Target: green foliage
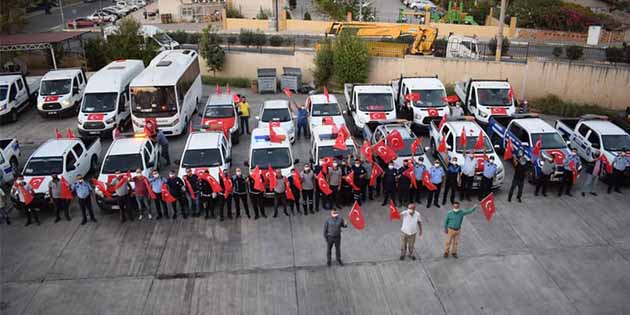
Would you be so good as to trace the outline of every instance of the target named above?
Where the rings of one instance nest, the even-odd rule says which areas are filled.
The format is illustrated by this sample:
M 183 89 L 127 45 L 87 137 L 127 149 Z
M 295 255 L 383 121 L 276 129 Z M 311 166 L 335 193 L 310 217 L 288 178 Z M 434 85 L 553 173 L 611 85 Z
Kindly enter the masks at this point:
M 282 36 L 278 35 L 274 35 L 269 38 L 269 44 L 274 47 L 278 47 L 283 45 L 282 44 L 284 43 L 284 40 Z
M 587 30 L 589 25 L 602 25 L 607 29 L 614 29 L 618 27 L 618 23 L 608 16 L 595 14 L 588 8 L 569 2 L 558 0 L 520 0 L 516 1 L 510 1 L 508 9 L 508 15 L 517 17 L 519 27 L 541 29 L 545 29 L 562 31 L 583 32 Z
M 84 47 L 87 64 L 88 69 L 93 70 L 98 70 L 105 66 L 108 62 L 106 54 L 107 47 L 105 42 L 100 38 L 93 38 L 87 40 Z
M 475 5 L 469 6 L 471 5 L 465 5 L 465 9 L 467 9 L 468 14 L 473 17 L 476 22 L 481 25 L 485 22 L 485 19 L 487 15 L 488 15 L 490 11 L 491 5 L 490 1 L 475 1 Z
M 573 60 L 577 60 L 582 58 L 583 54 L 583 47 L 575 45 L 570 46 L 566 47 L 565 52 L 568 59 Z
M 125 59 L 142 59 L 147 65 L 157 54 L 157 44 L 155 44 L 153 40 L 148 39 L 145 44 L 145 39 L 139 34 L 140 24 L 133 19 L 123 19 L 119 24 L 118 28 L 114 34 L 108 37 L 106 48 L 106 55 L 108 60 Z
M 199 33 L 190 33 L 180 30 L 179 30 L 175 32 L 168 32 L 167 34 L 174 40 L 181 44 L 198 44 L 202 35 Z
M 243 18 L 243 16 L 239 10 L 234 7 L 231 3 L 229 3 L 226 9 L 226 14 L 227 18 Z
M 617 63 L 630 63 L 630 45 L 625 44 L 624 42 L 622 47 L 608 47 L 605 52 L 606 54 L 606 60 L 610 62 Z
M 256 19 L 262 20 L 266 20 L 269 19 L 270 16 L 272 16 L 272 14 L 270 10 L 266 9 L 266 10 L 261 7 L 256 17 Z
M 507 55 L 509 51 L 510 45 L 510 40 L 503 36 L 502 41 L 501 54 L 503 55 Z M 494 54 L 496 53 L 497 45 L 497 41 L 496 37 L 491 39 L 488 43 L 488 47 L 491 53 Z
M 263 31 L 259 30 L 254 31 L 247 29 L 241 29 L 239 36 L 240 43 L 248 47 L 253 46 L 264 46 L 267 40 L 266 36 Z
M 320 13 L 329 17 L 334 20 L 346 20 L 347 12 L 352 12 L 353 20 L 358 20 L 360 15 L 359 13 L 360 4 L 360 0 L 314 0 L 315 7 Z M 363 21 L 370 21 L 374 20 L 375 10 L 372 5 L 368 5 L 362 8 Z M 365 5 L 369 1 L 364 1 Z
M 319 42 L 320 45 L 315 57 L 315 69 L 313 69 L 313 74 L 316 86 L 325 86 L 329 84 L 333 76 L 334 66 L 334 53 L 331 40 L 329 38 Z
M 253 45 L 258 46 L 262 46 L 266 45 L 267 41 L 267 37 L 265 33 L 261 30 L 257 30 L 256 32 L 253 32 L 252 43 Z
M 303 19 L 304 20 L 311 20 L 311 15 L 307 10 L 304 14 Z
M 221 71 L 223 68 L 225 60 L 225 53 L 223 49 L 220 45 L 220 37 L 214 32 L 210 33 L 206 27 L 202 33 L 201 39 L 199 45 L 199 51 L 206 61 L 209 70 L 213 71 L 213 74 L 216 75 L 216 71 Z
M 560 58 L 562 56 L 563 52 L 563 47 L 557 46 L 555 47 L 554 47 L 552 51 L 552 55 L 557 58 Z
M 614 111 L 595 104 L 588 104 L 569 102 L 564 101 L 557 96 L 551 94 L 544 97 L 530 101 L 529 104 L 530 108 L 544 114 L 555 115 L 570 117 L 577 117 L 586 114 L 613 115 Z
M 0 34 L 12 34 L 20 32 L 26 24 L 27 21 L 25 17 L 26 12 L 25 9 L 29 4 L 29 1 L 25 0 L 2 0 L 2 2 L 0 5 Z
M 234 45 L 237 41 L 238 40 L 237 37 L 233 36 L 229 36 L 227 39 L 228 44 L 230 45 Z
M 249 78 L 230 78 L 202 75 L 202 83 L 206 85 L 217 85 L 224 86 L 228 83 L 231 87 L 238 88 L 248 88 L 251 84 Z
M 333 59 L 334 63 L 333 67 L 334 71 L 334 76 L 337 84 L 342 85 L 345 83 L 359 83 L 366 82 L 368 78 L 369 55 L 367 47 L 364 41 L 354 34 L 350 34 L 349 32 L 343 32 L 336 38 L 335 47 L 333 53 Z

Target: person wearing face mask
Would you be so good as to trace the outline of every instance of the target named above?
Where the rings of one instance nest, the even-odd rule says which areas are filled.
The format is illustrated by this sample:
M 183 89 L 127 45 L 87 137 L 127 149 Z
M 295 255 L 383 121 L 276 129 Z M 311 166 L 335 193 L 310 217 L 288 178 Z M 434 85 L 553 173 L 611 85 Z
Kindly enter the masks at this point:
M 287 200 L 288 206 L 291 211 L 292 215 L 295 215 L 296 213 L 301 214 L 300 207 L 300 191 L 296 185 L 295 187 L 295 179 L 296 181 L 295 174 L 295 168 L 291 169 L 291 175 L 287 177 L 287 183 L 289 184 L 287 188 L 285 189 L 290 189 L 294 197 L 294 200 L 288 200 L 288 197 Z
M 429 208 L 434 201 L 434 205 L 438 208 L 440 207 L 439 202 L 439 197 L 441 189 L 442 183 L 445 173 L 438 160 L 436 160 L 433 166 L 429 168 L 429 174 L 431 183 L 435 185 L 437 189 L 433 191 L 429 191 L 428 195 L 427 206 L 425 207 Z
M 34 191 L 30 184 L 26 183 L 22 175 L 18 175 L 18 176 L 13 185 L 10 193 L 16 201 L 16 208 L 25 212 L 27 216 L 27 221 L 25 226 L 32 224 L 33 218 L 38 225 L 40 225 L 40 221 L 39 219 L 38 212 L 32 208 L 30 204 L 27 205 L 25 202 L 26 199 L 23 192 L 29 193 L 34 196 Z
M 564 193 L 569 196 L 573 196 L 571 192 L 573 185 L 573 172 L 570 165 L 574 163 L 576 170 L 581 168 L 581 158 L 577 155 L 577 151 L 574 147 L 566 157 L 563 162 L 564 173 L 559 186 L 558 196 L 560 196 Z
M 303 131 L 305 139 L 309 139 L 310 138 L 309 134 L 308 125 L 308 117 L 309 113 L 305 106 L 303 104 L 298 107 L 296 111 L 297 115 L 297 139 L 299 140 L 301 136 L 301 132 Z M 294 102 L 294 108 L 296 108 L 296 104 Z
M 592 196 L 597 196 L 597 193 L 593 191 L 595 190 L 600 177 L 603 173 L 605 169 L 602 160 L 600 159 L 601 153 L 599 150 L 593 152 L 593 161 L 585 163 L 584 172 L 586 177 L 583 185 L 581 194 L 584 198 L 588 192 Z
M 60 222 L 61 218 L 60 214 L 63 210 L 67 221 L 71 220 L 69 213 L 68 201 L 61 198 L 61 182 L 58 176 L 56 174 L 51 176 L 51 181 L 49 182 L 48 189 L 49 194 L 50 202 L 54 207 L 56 216 L 55 223 Z
M 325 159 L 320 159 L 318 164 L 314 165 L 313 168 L 314 180 L 317 182 L 320 172 L 324 172 L 324 176 L 326 176 L 328 170 L 328 166 Z M 314 184 L 314 208 L 315 212 L 319 212 L 320 200 L 323 203 L 326 197 L 320 189 L 318 184 Z M 326 168 L 325 172 L 323 169 Z
M 555 162 L 554 164 L 555 155 L 552 154 L 552 156 L 547 158 L 542 156 L 538 157 L 535 163 L 535 167 L 534 167 L 536 179 L 535 191 L 534 195 L 537 196 L 541 187 L 542 189 L 542 195 L 546 197 L 547 196 L 546 191 L 547 185 L 549 181 L 551 175 L 555 169 Z
M 87 222 L 87 215 L 88 213 L 92 222 L 97 222 L 94 215 L 92 206 L 91 197 L 93 190 L 92 186 L 83 180 L 82 176 L 78 174 L 77 180 L 71 187 L 72 191 L 75 193 L 78 198 L 80 207 L 82 212 L 83 219 L 81 225 L 85 225 Z
M 276 184 L 274 188 L 274 213 L 273 218 L 277 217 L 278 213 L 278 204 L 282 204 L 285 216 L 290 216 L 287 211 L 286 189 L 287 189 L 281 170 L 276 170 Z
M 484 161 L 484 168 L 482 177 L 481 182 L 480 192 L 478 196 L 478 200 L 480 201 L 492 192 L 492 185 L 493 181 L 496 176 L 497 172 L 497 166 L 494 162 L 494 156 L 490 156 L 489 158 Z
M 345 220 L 339 216 L 338 210 L 335 208 L 333 208 L 330 213 L 330 217 L 327 218 L 324 225 L 323 232 L 324 239 L 326 240 L 327 246 L 327 266 L 330 267 L 331 265 L 331 250 L 334 245 L 336 252 L 336 259 L 339 264 L 343 265 L 341 258 L 341 251 L 340 247 L 341 241 L 341 228 L 347 228 L 347 224 Z
M 351 203 L 352 199 L 352 189 L 350 185 L 344 180 L 342 180 L 341 183 L 339 197 L 340 195 L 340 204 L 343 205 L 348 205 Z M 342 173 L 341 173 L 344 177 L 348 175 L 350 171 L 347 162 L 348 161 L 342 160 L 339 166 L 341 170 Z
M 408 169 L 409 161 L 404 159 L 403 165 L 397 170 L 398 175 L 397 176 L 398 188 L 397 192 L 399 204 L 400 205 L 411 203 L 413 202 L 413 195 L 411 191 L 411 181 L 409 177 L 402 174 Z
M 460 203 L 456 201 L 453 204 L 453 208 L 447 214 L 445 218 L 444 225 L 444 231 L 447 235 L 447 239 L 445 244 L 445 248 L 443 257 L 448 258 L 450 252 L 454 258 L 458 258 L 457 252 L 458 248 L 458 242 L 462 223 L 465 216 L 470 214 L 477 210 L 478 205 L 472 208 L 466 209 L 460 209 Z
M 225 197 L 226 187 L 226 183 L 223 179 L 220 175 L 218 179 L 223 190 L 217 194 L 217 198 L 219 202 L 220 210 L 220 221 L 224 221 L 224 213 L 228 219 L 232 219 L 233 215 L 231 210 L 232 206 L 232 194 L 228 195 L 228 198 Z M 229 170 L 224 170 L 225 177 L 229 179 Z
M 458 164 L 456 157 L 453 157 L 449 163 L 447 167 L 446 176 L 445 187 L 442 201 L 442 205 L 446 204 L 447 197 L 450 191 L 451 197 L 450 195 L 450 199 L 451 205 L 455 200 L 455 195 L 458 185 L 461 181 L 461 168 Z
M 176 203 L 179 203 L 181 213 L 184 219 L 188 218 L 187 217 L 185 196 L 184 196 L 185 184 L 182 179 L 176 176 L 176 172 L 172 169 L 169 173 L 169 177 L 166 181 L 166 184 L 170 193 L 176 200 L 176 202 L 171 203 L 173 214 L 172 218 L 175 219 L 177 218 L 177 208 Z
M 339 191 L 342 178 L 342 172 L 339 166 L 337 161 L 335 160 L 332 166 L 328 171 L 327 180 L 332 191 L 332 194 L 329 196 L 325 196 L 324 208 L 328 210 L 332 209 L 334 201 L 335 208 L 340 206 L 339 197 Z
M 477 162 L 472 152 L 467 152 L 469 153 L 465 154 L 463 165 L 461 171 L 461 183 L 462 181 L 460 199 L 464 200 L 465 197 L 468 201 L 472 201 L 471 200 L 470 196 L 472 192 L 472 187 L 477 166 Z
M 387 206 L 390 197 L 395 206 L 396 203 L 396 183 L 399 173 L 391 161 L 384 170 L 383 179 L 383 192 L 384 198 L 381 206 Z
M 417 158 L 417 162 L 415 162 L 414 167 L 414 172 L 416 183 L 417 188 L 415 190 L 415 199 L 416 203 L 420 203 L 422 202 L 421 197 L 423 184 L 422 186 L 422 175 L 423 175 L 426 168 L 424 164 L 424 158 L 421 156 Z
M 354 191 L 354 200 L 359 202 L 360 205 L 364 203 L 366 199 L 367 177 L 367 170 L 362 165 L 361 160 L 357 158 L 354 161 L 354 165 L 352 166 L 352 170 L 354 173 L 354 182 L 356 186 L 360 189 L 358 193 Z
M 199 185 L 201 193 L 201 198 L 202 202 L 201 204 L 204 210 L 205 214 L 205 219 L 215 218 L 214 206 L 214 202 L 213 197 L 214 193 L 212 188 L 210 184 L 205 180 L 199 177 Z M 209 176 L 209 171 L 205 169 L 203 176 Z
M 517 197 L 518 202 L 522 202 L 522 195 L 524 183 L 527 171 L 529 167 L 528 162 L 522 150 L 519 150 L 516 157 L 511 160 L 514 166 L 514 173 L 512 182 L 509 191 L 508 198 L 508 202 L 511 202 L 512 197 L 515 189 L 518 188 Z
M 249 128 L 250 106 L 245 96 L 241 96 L 241 101 L 238 107 L 240 117 L 241 131 L 241 135 L 246 134 L 244 133 L 250 134 Z
M 148 179 L 142 175 L 141 169 L 136 169 L 135 176 L 131 179 L 134 183 L 134 194 L 137 205 L 137 208 L 139 213 L 138 220 L 142 222 L 144 215 L 145 211 L 150 221 L 152 218 L 152 211 L 149 199 L 148 189 L 147 185 Z
M 401 212 L 400 215 L 402 221 L 401 232 L 401 249 L 400 260 L 404 260 L 406 252 L 412 260 L 416 260 L 414 253 L 415 239 L 416 233 L 420 238 L 422 235 L 422 223 L 420 213 L 415 211 L 415 207 L 416 207 L 414 203 L 409 203 L 407 210 Z
M 156 198 L 154 202 L 157 212 L 156 220 L 160 220 L 163 216 L 168 219 L 169 217 L 167 204 L 163 200 L 161 195 L 162 191 L 162 186 L 165 182 L 164 178 L 161 177 L 158 172 L 154 170 L 152 174 L 151 178 L 149 178 L 150 187 L 154 194 L 155 194 Z
M 235 168 L 235 175 L 232 176 L 233 192 L 232 198 L 234 199 L 236 214 L 236 218 L 239 218 L 241 214 L 240 204 L 243 203 L 244 211 L 248 218 L 251 218 L 250 213 L 248 206 L 247 189 L 247 181 L 240 168 Z
M 255 184 L 255 179 L 250 174 L 249 178 L 249 188 L 251 200 L 253 207 L 255 217 L 253 218 L 256 220 L 261 216 L 267 218 L 264 207 L 264 203 L 263 198 L 264 191 L 257 190 Z
M 622 193 L 620 189 L 624 180 L 624 174 L 630 170 L 630 150 L 626 150 L 625 153 L 621 152 L 613 159 L 612 164 L 613 170 L 607 191 L 609 195 L 613 190 L 618 193 Z
M 189 212 L 191 216 L 198 217 L 201 211 L 201 193 L 200 188 L 199 179 L 197 175 L 193 173 L 191 168 L 186 168 L 186 173 L 182 178 L 185 185 L 185 195 Z
M 119 208 L 120 214 L 120 219 L 121 223 L 125 223 L 128 216 L 131 221 L 132 216 L 130 206 L 130 199 L 129 197 L 131 188 L 129 184 L 123 176 L 120 171 L 116 171 L 114 176 L 116 176 L 108 186 L 111 188 L 115 189 L 116 197 L 116 201 Z M 122 180 L 126 182 L 122 185 Z
M 300 174 L 301 179 L 302 183 L 302 190 L 304 213 L 306 215 L 308 215 L 309 210 L 311 214 L 314 214 L 313 207 L 314 187 L 315 175 L 311 169 L 310 164 L 304 164 L 303 170 Z

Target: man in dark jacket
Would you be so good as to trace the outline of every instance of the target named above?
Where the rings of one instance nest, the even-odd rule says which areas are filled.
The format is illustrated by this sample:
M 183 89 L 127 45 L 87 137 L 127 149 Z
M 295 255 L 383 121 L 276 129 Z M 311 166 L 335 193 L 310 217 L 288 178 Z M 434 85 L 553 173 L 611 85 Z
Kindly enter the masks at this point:
M 408 176 L 402 175 L 408 168 L 408 160 L 405 160 L 402 167 L 398 169 L 398 190 L 397 190 L 399 205 L 409 204 L 413 202 L 413 195 L 414 195 L 411 191 L 411 180 Z
M 200 215 L 201 207 L 201 193 L 199 180 L 198 176 L 193 173 L 191 168 L 186 168 L 186 175 L 183 176 L 183 180 L 186 187 L 186 191 L 185 195 L 187 200 L 188 206 L 188 210 L 192 216 L 196 217 Z
M 521 196 L 522 198 L 523 187 L 527 171 L 528 167 L 529 168 L 527 160 L 524 156 L 523 151 L 519 150 L 516 158 L 513 158 L 514 172 L 513 179 L 509 191 L 508 198 L 508 202 L 511 202 L 514 190 L 518 187 L 517 198 L 518 202 L 522 202 Z
M 199 177 L 199 185 L 201 193 L 201 198 L 202 202 L 201 204 L 205 212 L 205 219 L 215 218 L 214 207 L 213 197 L 215 194 L 210 184 L 205 180 Z M 209 171 L 207 170 L 204 172 L 204 176 L 209 176 Z
M 327 264 L 330 268 L 331 264 L 331 251 L 333 246 L 335 246 L 336 252 L 336 258 L 339 264 L 342 265 L 340 244 L 341 240 L 341 228 L 346 228 L 347 224 L 345 220 L 339 216 L 339 214 L 336 208 L 333 208 L 331 211 L 330 217 L 327 218 L 325 222 L 323 231 L 323 235 L 327 243 Z
M 263 198 L 264 191 L 258 190 L 254 187 L 256 187 L 254 178 L 250 174 L 249 179 L 249 187 L 251 199 L 255 215 L 254 219 L 257 220 L 261 216 L 267 218 L 264 207 L 264 203 Z
M 299 190 L 297 186 L 295 186 L 296 179 L 294 174 L 296 174 L 296 170 L 295 169 L 291 169 L 291 175 L 287 178 L 289 185 L 288 189 L 291 189 L 292 193 L 293 193 L 294 199 L 292 202 L 289 202 L 292 214 L 295 215 L 295 213 L 301 214 L 300 207 L 300 195 L 301 191 Z
M 244 207 L 245 213 L 249 219 L 251 218 L 248 206 L 247 189 L 247 184 L 246 177 L 242 173 L 241 168 L 235 168 L 235 175 L 232 176 L 233 192 L 233 197 L 235 204 L 236 218 L 239 218 L 241 213 L 240 207 L 240 203 L 242 203 Z
M 445 205 L 449 192 L 451 193 L 450 200 L 452 205 L 455 201 L 455 196 L 457 188 L 461 179 L 461 168 L 458 164 L 457 157 L 453 157 L 449 163 L 446 169 L 446 176 L 445 187 L 444 192 L 442 200 L 442 205 Z
M 399 174 L 397 169 L 395 169 L 393 162 L 390 162 L 387 168 L 384 169 L 383 180 L 383 184 L 384 198 L 381 206 L 386 206 L 391 196 L 392 201 L 395 205 L 396 199 L 396 181 Z M 355 176 L 356 179 L 356 173 Z
M 170 193 L 177 201 L 172 203 L 171 204 L 173 210 L 173 214 L 172 219 L 177 219 L 177 208 L 176 203 L 179 203 L 181 210 L 181 214 L 185 220 L 187 217 L 186 205 L 185 207 L 186 202 L 184 194 L 185 184 L 181 178 L 177 177 L 175 171 L 171 170 L 169 173 L 169 177 L 166 181 L 166 184 Z

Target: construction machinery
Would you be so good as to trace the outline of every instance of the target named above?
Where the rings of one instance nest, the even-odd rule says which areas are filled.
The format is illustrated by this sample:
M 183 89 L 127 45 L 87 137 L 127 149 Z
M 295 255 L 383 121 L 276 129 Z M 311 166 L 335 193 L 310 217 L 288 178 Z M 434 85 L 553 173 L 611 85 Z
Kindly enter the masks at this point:
M 389 48 L 402 47 L 406 54 L 412 54 L 417 55 L 421 54 L 428 55 L 432 54 L 432 46 L 435 39 L 437 38 L 438 30 L 434 28 L 423 25 L 404 24 L 366 23 L 354 22 L 332 22 L 325 34 L 338 35 L 344 32 L 350 32 L 368 40 L 368 47 L 373 46 L 385 49 Z M 370 52 L 375 52 L 371 48 Z

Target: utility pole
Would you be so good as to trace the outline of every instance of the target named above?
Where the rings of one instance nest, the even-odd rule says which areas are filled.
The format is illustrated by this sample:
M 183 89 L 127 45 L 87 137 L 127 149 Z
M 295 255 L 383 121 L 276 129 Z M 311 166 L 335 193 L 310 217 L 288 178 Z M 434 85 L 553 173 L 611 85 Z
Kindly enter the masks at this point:
M 63 9 L 63 0 L 58 0 L 58 2 L 60 10 L 61 24 L 63 30 L 65 27 L 65 21 Z
M 503 35 L 504 24 L 506 9 L 507 9 L 506 0 L 501 0 L 500 14 L 499 21 L 498 32 L 496 40 L 496 48 L 495 61 L 500 62 L 501 60 L 502 47 Z
M 359 3 L 359 15 L 358 19 L 359 21 L 363 21 L 363 0 L 360 0 Z

